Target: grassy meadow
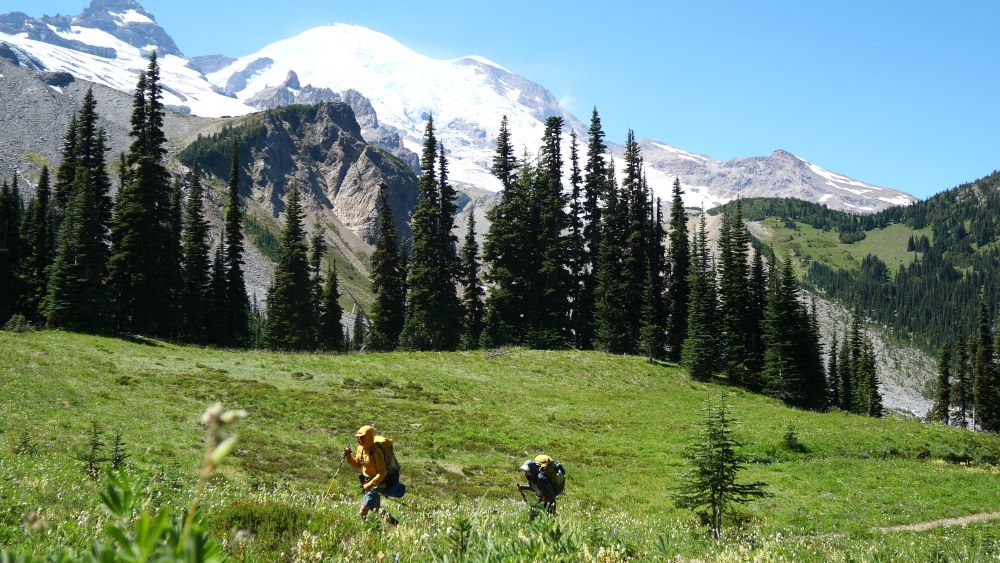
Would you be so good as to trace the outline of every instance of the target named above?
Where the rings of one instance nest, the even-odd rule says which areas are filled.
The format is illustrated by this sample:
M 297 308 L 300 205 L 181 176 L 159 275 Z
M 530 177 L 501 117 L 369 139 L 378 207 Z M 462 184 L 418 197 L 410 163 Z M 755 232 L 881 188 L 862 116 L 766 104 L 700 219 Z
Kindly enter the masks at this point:
M 126 443 L 129 470 L 149 482 L 149 507 L 184 507 L 190 500 L 203 454 L 202 410 L 214 401 L 247 411 L 237 448 L 208 486 L 201 514 L 213 535 L 236 561 L 380 560 L 601 560 L 654 559 L 915 561 L 996 559 L 1000 553 L 1000 524 L 989 522 L 917 532 L 881 532 L 880 528 L 995 511 L 1000 504 L 1000 438 L 898 419 L 877 420 L 841 413 L 820 414 L 789 409 L 776 401 L 719 384 L 693 383 L 679 367 L 593 352 L 506 350 L 445 353 L 360 354 L 343 356 L 224 351 L 141 340 L 127 340 L 45 331 L 0 334 L 0 545 L 16 553 L 40 557 L 57 547 L 85 550 L 108 522 L 96 498 L 104 477 L 89 479 L 80 460 L 95 422 L 108 443 L 118 431 Z M 674 508 L 670 496 L 706 402 L 722 398 L 732 406 L 750 460 L 744 479 L 767 481 L 774 496 L 736 509 L 725 541 L 717 545 L 699 524 L 697 514 Z M 358 487 L 355 476 L 341 470 L 329 497 L 323 493 L 357 427 L 371 423 L 394 440 L 408 490 L 403 505 L 382 501 L 403 523 L 395 528 L 357 520 Z M 522 460 L 543 452 L 563 461 L 568 484 L 556 518 L 528 522 L 526 507 L 515 489 Z M 41 524 L 31 528 L 22 519 L 33 512 Z M 791 426 L 796 444 L 784 439 Z

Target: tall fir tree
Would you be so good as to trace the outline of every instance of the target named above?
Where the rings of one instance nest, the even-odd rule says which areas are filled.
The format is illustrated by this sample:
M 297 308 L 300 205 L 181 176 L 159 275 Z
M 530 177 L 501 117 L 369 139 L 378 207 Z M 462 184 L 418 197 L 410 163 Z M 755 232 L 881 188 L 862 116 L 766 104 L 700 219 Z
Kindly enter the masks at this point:
M 845 332 L 845 337 L 842 341 L 837 364 L 837 374 L 839 385 L 838 407 L 843 411 L 852 412 L 854 409 L 854 381 L 851 366 L 851 341 Z
M 447 181 L 446 170 L 436 175 L 435 164 L 439 162 L 437 141 L 434 133 L 433 118 L 429 118 L 426 128 L 424 146 L 421 158 L 420 194 L 411 221 L 413 240 L 407 283 L 407 296 L 403 328 L 400 334 L 400 346 L 406 349 L 425 350 L 452 350 L 458 345 L 461 324 L 460 305 L 455 287 L 456 267 L 450 254 L 454 252 L 450 232 L 445 238 L 442 223 L 445 207 L 442 201 L 441 180 Z
M 485 267 L 484 278 L 491 286 L 487 297 L 482 341 L 483 347 L 493 347 L 516 343 L 519 336 L 524 297 L 522 271 L 526 249 L 523 244 L 526 217 L 521 216 L 521 209 L 526 198 L 517 174 L 518 163 L 516 158 L 506 115 L 501 122 L 497 140 L 497 148 L 490 171 L 501 183 L 500 201 L 486 212 L 490 225 L 484 241 L 483 256 Z
M 5 180 L 0 188 L 0 327 L 13 315 L 22 295 L 23 287 L 22 281 L 18 273 L 23 256 L 25 247 L 20 234 L 23 214 L 24 214 L 23 204 L 17 188 L 17 180 L 15 175 L 12 187 Z
M 212 302 L 212 285 L 209 242 L 208 238 L 210 226 L 204 215 L 204 202 L 205 194 L 200 168 L 196 162 L 192 168 L 191 176 L 182 220 L 183 226 L 181 258 L 180 316 L 181 326 L 180 334 L 187 342 L 206 343 L 209 338 L 211 306 Z
M 763 386 L 762 374 L 764 362 L 763 318 L 767 302 L 768 288 L 768 276 L 760 250 L 755 246 L 752 254 L 749 283 L 749 319 L 748 338 L 746 355 L 744 384 L 749 390 L 760 391 Z
M 48 166 L 43 166 L 36 188 L 35 195 L 30 201 L 22 222 L 20 232 L 24 245 L 24 253 L 21 260 L 20 269 L 24 287 L 19 309 L 32 320 L 41 320 L 39 306 L 46 293 L 47 279 L 47 269 L 52 261 L 55 246 L 54 217 L 51 201 L 51 193 Z
M 720 299 L 720 319 L 723 349 L 723 371 L 731 383 L 738 385 L 748 385 L 748 379 L 752 378 L 747 360 L 751 357 L 752 333 L 754 328 L 749 266 L 748 262 L 749 242 L 749 234 L 743 221 L 741 200 L 737 200 L 734 213 L 724 213 L 719 243 L 720 265 L 719 295 Z
M 275 269 L 274 280 L 267 293 L 267 311 L 264 334 L 264 341 L 268 347 L 283 350 L 309 350 L 315 346 L 315 327 L 317 323 L 315 315 L 313 287 L 303 222 L 304 218 L 297 186 L 293 183 L 289 191 L 285 208 L 285 223 L 278 250 L 279 257 Z
M 322 260 L 326 252 L 326 244 L 324 230 L 321 224 L 317 224 L 312 234 L 309 238 L 309 252 L 308 257 L 311 289 L 314 315 L 312 316 L 317 324 L 312 328 L 316 333 L 316 341 L 318 346 L 319 327 L 320 317 L 322 310 L 323 289 L 324 285 L 323 277 L 321 269 Z
M 401 263 L 399 243 L 392 213 L 383 187 L 379 201 L 378 231 L 374 251 L 371 258 L 372 288 L 375 298 L 370 311 L 371 326 L 367 336 L 366 348 L 373 351 L 391 351 L 397 347 L 405 318 L 405 271 Z
M 668 333 L 668 358 L 673 361 L 680 361 L 683 344 L 687 336 L 688 306 L 690 296 L 689 275 L 691 260 L 691 251 L 688 239 L 687 218 L 682 197 L 683 193 L 679 179 L 675 179 L 673 186 L 672 193 L 669 225 L 668 230 L 670 275 L 667 285 L 667 294 L 670 307 L 670 321 Z
M 536 212 L 537 228 L 531 249 L 540 259 L 539 268 L 533 271 L 535 280 L 531 299 L 538 305 L 525 313 L 531 320 L 532 325 L 529 329 L 529 344 L 536 348 L 560 348 L 568 346 L 571 342 L 569 326 L 568 288 L 570 284 L 569 274 L 565 267 L 566 245 L 565 232 L 569 226 L 569 217 L 566 211 L 568 201 L 562 187 L 562 177 L 563 163 L 561 154 L 563 121 L 561 117 L 554 116 L 547 119 L 538 158 L 538 171 L 532 191 L 532 206 Z
M 969 364 L 969 356 L 964 335 L 960 331 L 956 331 L 955 358 L 955 385 L 953 391 L 954 404 L 958 409 L 955 423 L 960 427 L 965 428 L 968 423 L 968 417 L 971 412 L 971 392 Z
M 89 171 L 81 167 L 74 175 L 74 183 L 70 190 L 71 197 L 62 217 L 58 234 L 56 252 L 48 273 L 47 293 L 42 305 L 42 312 L 48 327 L 87 332 L 102 331 L 110 306 L 108 296 L 103 283 L 107 261 L 107 249 L 104 243 L 98 208 L 91 190 L 85 189 L 89 179 Z
M 150 57 L 149 64 L 136 89 L 132 119 L 132 144 L 126 157 L 128 168 L 123 189 L 118 194 L 111 226 L 113 253 L 109 261 L 109 274 L 117 309 L 117 326 L 120 330 L 158 336 L 171 336 L 176 328 L 175 288 L 178 271 L 177 240 L 174 236 L 175 211 L 171 201 L 171 187 L 164 161 L 166 140 L 162 129 L 164 109 L 161 100 L 162 93 L 159 81 L 159 67 L 155 52 Z M 81 130 L 76 141 L 82 148 L 85 144 L 86 135 L 82 132 L 85 121 L 81 116 Z
M 684 365 L 694 379 L 707 382 L 717 371 L 719 345 L 717 327 L 718 306 L 715 270 L 709 248 L 705 214 L 702 212 L 697 233 L 693 239 L 689 277 L 690 296 L 688 306 L 687 336 L 684 341 L 682 359 Z
M 606 203 L 601 215 L 601 243 L 596 268 L 598 273 L 595 297 L 595 348 L 614 354 L 634 353 L 635 342 L 630 339 L 627 329 L 630 316 L 636 313 L 627 309 L 626 298 L 623 254 L 627 243 L 626 234 L 628 226 L 627 210 L 615 179 L 613 165 L 609 163 L 606 180 L 607 190 L 604 197 Z
M 207 325 L 209 329 L 208 340 L 215 344 L 225 344 L 226 340 L 224 334 L 228 327 L 229 320 L 227 302 L 227 289 L 225 243 L 225 235 L 224 230 L 220 235 L 220 239 L 213 254 L 211 269 L 211 276 L 209 292 L 210 306 L 210 313 Z
M 608 190 L 605 154 L 607 150 L 600 118 L 595 106 L 593 111 L 587 137 L 587 160 L 584 168 L 582 209 L 583 213 L 582 235 L 584 240 L 586 259 L 581 271 L 582 276 L 577 321 L 573 324 L 578 332 L 576 340 L 581 349 L 593 349 L 596 329 L 595 319 L 596 299 L 599 272 L 598 267 L 601 242 L 602 202 L 605 198 Z
M 627 353 L 636 353 L 639 344 L 642 316 L 634 313 L 642 310 L 646 285 L 649 283 L 651 220 L 650 199 L 642 174 L 642 159 L 639 146 L 633 131 L 628 130 L 624 156 L 625 169 L 621 189 L 621 204 L 627 216 L 627 226 L 625 232 L 625 245 L 622 250 L 624 258 L 623 267 L 623 279 L 624 303 L 627 311 L 633 312 L 625 318 L 626 322 L 623 328 L 629 343 Z
M 798 300 L 799 290 L 790 258 L 786 256 L 779 267 L 772 269 L 768 299 L 764 321 L 765 360 L 763 376 L 763 391 L 767 394 L 783 400 L 790 405 L 804 407 L 806 402 L 805 395 L 805 374 L 802 373 L 799 358 L 801 351 L 798 346 L 801 342 L 799 335 L 804 330 L 801 306 Z
M 799 356 L 800 368 L 804 376 L 804 407 L 813 410 L 825 410 L 828 405 L 828 399 L 825 366 L 823 360 L 824 353 L 816 310 L 815 299 L 812 299 L 808 310 L 802 306 L 804 329 L 800 334 Z
M 439 143 L 438 148 L 438 165 L 437 169 L 440 210 L 438 222 L 439 233 L 438 238 L 440 266 L 442 279 L 453 279 L 452 288 L 457 280 L 460 268 L 457 247 L 458 238 L 454 233 L 457 208 L 457 192 L 449 181 L 447 160 L 443 144 Z M 459 310 L 459 302 L 456 291 L 447 292 L 442 297 L 445 303 L 455 311 Z
M 248 324 L 249 306 L 243 270 L 244 261 L 243 257 L 244 249 L 242 227 L 243 220 L 239 194 L 239 151 L 235 141 L 232 148 L 232 161 L 227 193 L 224 221 L 225 294 L 222 303 L 224 307 L 223 328 L 219 335 L 221 344 L 232 346 L 239 346 L 245 343 L 248 332 Z
M 582 187 L 583 179 L 580 167 L 578 143 L 575 131 L 570 130 L 570 199 L 569 216 L 570 224 L 566 242 L 566 266 L 569 272 L 568 298 L 570 302 L 570 329 L 573 335 L 573 341 L 576 348 L 583 349 L 590 341 L 588 324 L 593 312 L 585 312 L 583 308 L 593 306 L 582 299 L 589 265 L 584 234 L 585 222 Z
M 946 343 L 939 349 L 937 372 L 937 385 L 935 401 L 928 417 L 935 421 L 941 422 L 947 426 L 950 422 L 950 416 L 952 400 L 951 373 L 951 365 L 952 359 L 950 343 Z
M 57 224 L 68 208 L 70 198 L 72 194 L 72 187 L 77 167 L 77 142 L 76 138 L 78 126 L 77 115 L 75 112 L 71 119 L 70 124 L 64 136 L 61 159 L 60 163 L 56 171 L 56 176 L 54 184 L 53 202 L 56 212 Z
M 856 401 L 859 413 L 874 417 L 881 417 L 883 413 L 883 401 L 878 386 L 877 370 L 874 349 L 870 339 L 866 337 L 863 341 L 861 349 L 858 355 L 857 371 L 855 375 L 857 394 Z
M 62 162 L 57 172 L 53 225 L 56 245 L 54 254 L 46 275 L 48 280 L 40 310 L 48 326 L 93 332 L 107 328 L 113 305 L 104 282 L 107 272 L 109 257 L 108 238 L 111 206 L 110 185 L 105 163 L 106 144 L 104 134 L 97 124 L 96 100 L 89 89 L 79 111 L 74 117 L 65 138 Z
M 840 384 L 838 363 L 839 355 L 838 337 L 835 331 L 832 337 L 830 352 L 828 359 L 826 376 L 828 393 L 828 404 L 831 408 L 840 406 L 841 402 Z
M 975 421 L 979 428 L 985 431 L 994 432 L 1000 431 L 1000 390 L 997 386 L 996 377 L 997 368 L 994 363 L 994 353 L 991 326 L 991 320 L 984 299 L 980 303 L 975 336 L 977 352 L 974 361 L 974 371 L 975 375 L 974 386 Z
M 661 202 L 658 197 L 655 203 L 653 216 L 650 223 L 649 250 L 649 262 L 647 280 L 643 300 L 643 322 L 640 332 L 642 348 L 649 360 L 663 360 L 666 356 L 666 338 L 669 318 L 664 296 L 666 258 L 664 244 L 665 234 L 662 227 L 662 209 Z
M 468 349 L 474 349 L 479 347 L 483 328 L 484 308 L 484 290 L 480 275 L 479 246 L 476 238 L 475 207 L 469 213 L 467 228 L 461 258 L 461 281 L 463 288 L 463 306 L 464 312 L 463 335 L 463 348 Z
M 340 294 L 335 261 L 331 260 L 323 286 L 319 316 L 318 335 L 318 346 L 321 350 L 340 352 L 345 351 L 345 335 L 342 321 L 343 310 L 339 302 Z

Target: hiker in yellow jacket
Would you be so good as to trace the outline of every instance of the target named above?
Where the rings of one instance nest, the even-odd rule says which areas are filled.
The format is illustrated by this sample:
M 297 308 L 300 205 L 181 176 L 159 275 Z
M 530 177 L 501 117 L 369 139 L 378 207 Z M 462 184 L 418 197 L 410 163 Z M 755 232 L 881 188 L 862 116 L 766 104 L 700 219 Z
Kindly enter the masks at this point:
M 385 448 L 376 445 L 376 432 L 372 426 L 367 425 L 361 427 L 355 435 L 358 445 L 356 453 L 352 453 L 350 447 L 345 447 L 343 454 L 348 464 L 360 473 L 359 478 L 363 492 L 362 505 L 359 514 L 362 519 L 366 518 L 369 511 L 373 511 L 391 524 L 398 524 L 397 520 L 381 508 L 381 494 L 399 498 L 404 494 L 405 488 L 399 479 L 397 470 L 395 475 L 391 475 L 390 468 L 391 460 L 387 463 Z

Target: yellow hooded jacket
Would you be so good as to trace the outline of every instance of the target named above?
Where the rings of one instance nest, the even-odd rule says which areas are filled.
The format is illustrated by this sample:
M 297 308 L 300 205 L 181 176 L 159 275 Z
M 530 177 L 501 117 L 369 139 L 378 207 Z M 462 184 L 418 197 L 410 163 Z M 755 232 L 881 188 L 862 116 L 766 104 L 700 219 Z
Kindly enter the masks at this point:
M 363 490 L 367 491 L 380 485 L 388 474 L 383 452 L 379 449 L 373 448 L 375 441 L 375 429 L 371 426 L 367 425 L 361 427 L 354 436 L 363 438 L 362 445 L 358 446 L 356 454 L 347 456 L 347 462 L 356 470 L 360 471 L 362 475 L 368 479 L 363 486 Z

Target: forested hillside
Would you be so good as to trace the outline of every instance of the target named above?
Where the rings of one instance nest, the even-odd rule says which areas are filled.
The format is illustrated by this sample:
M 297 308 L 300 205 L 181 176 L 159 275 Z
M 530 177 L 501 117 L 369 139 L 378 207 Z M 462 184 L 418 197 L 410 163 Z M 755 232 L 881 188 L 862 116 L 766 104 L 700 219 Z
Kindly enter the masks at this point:
M 743 214 L 748 221 L 759 221 L 772 236 L 763 244 L 773 251 L 793 251 L 799 258 L 806 284 L 844 303 L 858 303 L 870 318 L 931 352 L 954 337 L 956 330 L 968 334 L 976 325 L 980 300 L 989 312 L 996 311 L 1000 285 L 1000 173 L 996 173 L 939 194 L 908 207 L 897 207 L 872 215 L 852 215 L 807 202 L 790 199 L 743 199 Z M 724 206 L 711 212 L 715 214 L 732 206 Z

